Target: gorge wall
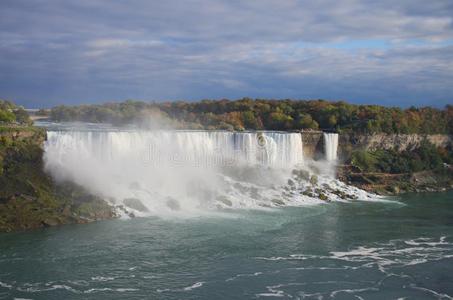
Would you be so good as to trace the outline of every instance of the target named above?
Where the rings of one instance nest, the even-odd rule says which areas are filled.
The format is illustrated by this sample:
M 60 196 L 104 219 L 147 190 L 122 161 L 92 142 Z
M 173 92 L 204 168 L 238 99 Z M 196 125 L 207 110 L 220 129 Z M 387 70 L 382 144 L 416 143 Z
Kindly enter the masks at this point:
M 353 150 L 358 149 L 372 151 L 380 149 L 388 150 L 395 149 L 400 152 L 406 150 L 410 151 L 419 148 L 422 142 L 426 140 L 437 147 L 446 148 L 453 145 L 453 138 L 451 135 L 443 134 L 374 134 L 370 135 L 350 134 L 340 134 L 340 142 L 343 153 L 347 154 L 350 146 Z
M 419 148 L 422 142 L 426 140 L 437 147 L 444 148 L 453 147 L 453 136 L 446 134 L 365 134 L 354 134 L 347 133 L 339 135 L 338 156 L 340 160 L 347 160 L 354 150 L 361 150 L 374 151 L 380 149 L 388 150 L 395 149 L 400 152 L 406 150 L 410 151 Z M 324 157 L 324 140 L 322 132 L 314 131 L 307 131 L 302 133 L 303 148 L 304 152 L 304 157 L 318 159 Z
M 323 151 L 324 153 L 324 144 L 323 133 L 318 131 L 306 131 L 302 133 L 303 152 L 305 158 L 311 158 L 316 159 L 323 158 L 324 156 Z

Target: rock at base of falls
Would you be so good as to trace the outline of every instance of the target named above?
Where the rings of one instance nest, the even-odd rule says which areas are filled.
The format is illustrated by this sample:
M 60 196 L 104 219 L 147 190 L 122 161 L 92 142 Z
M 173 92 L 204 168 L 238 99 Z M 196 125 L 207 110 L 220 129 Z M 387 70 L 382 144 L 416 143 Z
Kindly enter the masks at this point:
M 286 203 L 282 200 L 278 199 L 272 199 L 272 203 L 277 206 L 284 206 L 285 204 Z
M 138 199 L 134 198 L 128 198 L 123 200 L 124 205 L 132 209 L 142 212 L 149 212 L 148 208 Z
M 317 185 L 318 183 L 318 176 L 316 175 L 312 175 L 310 179 L 310 183 L 313 185 Z
M 232 201 L 227 198 L 226 196 L 222 195 L 221 195 L 217 197 L 217 201 L 221 202 L 227 206 L 231 207 L 233 205 Z
M 310 172 L 306 170 L 299 170 L 295 169 L 291 171 L 296 180 L 301 181 L 309 181 L 310 179 Z
M 176 211 L 181 209 L 179 202 L 175 199 L 170 197 L 167 197 L 166 205 L 172 210 Z

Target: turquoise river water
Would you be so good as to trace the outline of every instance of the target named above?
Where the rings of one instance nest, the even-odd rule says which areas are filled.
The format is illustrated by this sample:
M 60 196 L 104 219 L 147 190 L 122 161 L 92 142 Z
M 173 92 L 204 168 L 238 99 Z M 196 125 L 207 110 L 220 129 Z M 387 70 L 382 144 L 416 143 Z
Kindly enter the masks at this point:
M 17 233 L 0 234 L 0 299 L 288 299 L 453 299 L 453 193 L 432 194 L 408 195 L 388 201 L 370 202 L 333 203 L 301 207 L 288 207 L 265 211 L 253 210 L 233 210 L 202 217 L 178 219 L 152 217 L 105 221 L 84 225 L 71 225 Z

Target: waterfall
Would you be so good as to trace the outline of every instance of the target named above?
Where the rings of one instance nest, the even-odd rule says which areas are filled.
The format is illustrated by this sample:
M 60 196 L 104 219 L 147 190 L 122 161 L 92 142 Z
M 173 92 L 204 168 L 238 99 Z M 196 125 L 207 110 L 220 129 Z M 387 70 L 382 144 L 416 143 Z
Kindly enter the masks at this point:
M 285 184 L 292 170 L 303 163 L 302 139 L 300 133 L 262 132 L 183 131 L 49 131 L 45 149 L 45 167 L 57 180 L 74 182 L 86 188 L 90 191 L 118 205 L 129 199 L 139 199 L 150 211 L 159 212 L 168 209 L 168 200 L 173 208 L 176 200 L 180 209 L 188 210 L 200 207 L 216 207 L 218 198 L 229 206 L 254 207 L 256 203 L 267 199 L 264 193 L 270 194 L 277 192 L 271 186 Z M 264 195 L 258 195 L 262 189 Z
M 206 162 L 213 158 L 248 165 L 262 165 L 275 168 L 290 168 L 303 163 L 302 139 L 299 133 L 261 132 L 247 132 L 243 133 L 215 131 L 49 131 L 48 135 L 47 150 L 54 152 L 57 157 L 68 154 L 68 150 L 76 151 L 77 159 L 90 156 L 104 162 L 118 160 L 117 159 L 134 161 L 147 159 L 155 163 L 163 163 L 161 159 L 182 160 L 197 164 Z
M 63 131 L 48 131 L 44 155 L 45 169 L 56 181 L 76 183 L 88 191 L 110 202 L 126 215 L 132 210 L 135 215 L 162 215 L 169 214 L 196 215 L 221 208 L 244 208 L 277 207 L 284 205 L 299 205 L 324 202 L 326 198 L 332 200 L 354 199 L 358 197 L 368 197 L 365 192 L 355 189 L 336 180 L 332 168 L 333 164 L 308 160 L 304 162 L 302 138 L 300 133 L 273 132 L 267 131 L 255 132 L 199 131 L 157 130 L 151 131 L 92 128 L 84 130 L 80 129 Z M 326 159 L 335 162 L 338 143 L 338 134 L 324 134 Z
M 335 161 L 337 160 L 338 140 L 338 134 L 336 133 L 324 133 L 324 144 L 325 156 L 327 161 Z

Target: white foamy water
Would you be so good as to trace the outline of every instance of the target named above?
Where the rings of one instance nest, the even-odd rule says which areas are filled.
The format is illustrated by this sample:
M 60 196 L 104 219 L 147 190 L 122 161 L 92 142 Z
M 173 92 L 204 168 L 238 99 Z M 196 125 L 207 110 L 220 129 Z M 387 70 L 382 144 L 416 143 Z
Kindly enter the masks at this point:
M 318 164 L 315 172 L 310 170 L 310 166 L 304 162 L 301 133 L 260 132 L 183 131 L 49 131 L 45 149 L 45 167 L 57 180 L 74 182 L 117 205 L 124 204 L 134 210 L 138 210 L 138 215 L 171 212 L 184 212 L 225 207 L 238 208 L 252 208 L 323 203 L 319 199 L 320 189 L 331 200 L 342 200 L 356 198 L 369 199 L 369 194 L 339 182 L 333 178 L 329 167 Z M 331 157 L 336 150 L 336 146 L 331 144 L 328 148 Z M 299 173 L 300 169 L 306 171 L 302 179 Z M 310 179 L 316 174 L 316 182 Z
M 423 270 L 423 265 L 434 264 L 439 261 L 447 261 L 453 257 L 453 243 L 447 240 L 446 235 L 439 238 L 426 238 L 422 237 L 408 240 L 391 240 L 386 243 L 377 243 L 355 247 L 345 251 L 333 251 L 326 255 L 295 254 L 281 257 L 256 257 L 257 260 L 268 261 L 272 263 L 278 263 L 293 262 L 292 265 L 298 263 L 302 266 L 288 268 L 275 271 L 282 277 L 289 273 L 293 275 L 289 278 L 303 277 L 294 274 L 309 272 L 320 272 L 329 271 L 323 277 L 330 280 L 315 282 L 292 282 L 275 285 L 267 286 L 265 292 L 257 294 L 258 298 L 280 295 L 290 298 L 294 298 L 296 294 L 301 295 L 308 299 L 331 299 L 340 294 L 349 294 L 356 299 L 366 299 L 370 296 L 376 295 L 375 292 L 383 292 L 389 286 L 397 288 L 416 299 L 453 299 L 451 296 L 425 287 L 423 282 L 416 280 L 414 275 L 409 275 L 416 270 Z M 373 280 L 352 280 L 360 271 L 365 271 Z M 319 286 L 317 293 L 307 293 L 313 285 Z M 345 278 L 349 281 L 340 281 L 343 274 L 348 274 Z M 362 277 L 367 276 L 360 272 Z M 319 261 L 325 261 L 319 265 Z M 338 289 L 340 283 L 342 288 Z
M 284 168 L 295 167 L 303 162 L 302 140 L 299 133 L 259 132 L 236 133 L 230 132 L 210 131 L 49 131 L 48 136 L 48 148 L 55 146 L 59 154 L 75 148 L 79 150 L 79 155 L 89 155 L 105 161 L 110 161 L 127 157 L 130 161 L 134 157 L 142 162 L 163 163 L 162 159 L 171 159 L 170 163 L 213 164 L 221 163 L 223 167 L 228 164 L 262 165 L 274 168 Z

